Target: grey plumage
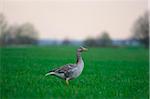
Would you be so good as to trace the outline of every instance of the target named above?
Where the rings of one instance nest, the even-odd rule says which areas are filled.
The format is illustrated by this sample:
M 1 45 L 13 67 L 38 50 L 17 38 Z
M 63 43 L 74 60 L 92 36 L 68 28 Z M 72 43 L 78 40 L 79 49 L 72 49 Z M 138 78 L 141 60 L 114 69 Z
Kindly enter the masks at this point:
M 53 75 L 63 79 L 66 80 L 66 83 L 69 84 L 68 80 L 74 79 L 74 78 L 78 77 L 81 73 L 83 69 L 84 65 L 84 63 L 81 56 L 81 52 L 88 50 L 87 49 L 83 47 L 81 47 L 77 49 L 77 60 L 75 64 L 67 64 L 58 68 L 52 70 L 47 73 L 46 76 L 51 75 Z
M 66 78 L 70 76 L 71 76 L 71 75 L 75 69 L 76 65 L 77 64 L 67 64 L 65 65 L 60 67 L 52 70 L 47 73 L 54 73 L 51 75 L 53 75 L 58 77 L 60 76 L 56 74 L 64 75 L 63 76 L 59 78 L 61 78 L 65 79 Z

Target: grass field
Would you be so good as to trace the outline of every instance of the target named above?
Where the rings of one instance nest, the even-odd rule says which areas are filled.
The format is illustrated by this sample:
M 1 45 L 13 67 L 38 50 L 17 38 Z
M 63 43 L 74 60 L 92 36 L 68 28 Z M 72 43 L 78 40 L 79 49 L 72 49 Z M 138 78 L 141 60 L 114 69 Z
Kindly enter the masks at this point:
M 64 46 L 55 46 L 51 47 L 27 47 L 29 48 L 23 47 L 13 47 L 1 48 L 1 60 L 0 64 L 1 68 L 0 81 L 1 95 L 1 99 L 61 99 L 119 99 L 149 99 L 149 68 L 148 49 L 138 48 L 89 48 L 88 52 L 82 54 L 85 64 L 84 70 L 79 78 L 75 79 L 71 81 L 69 86 L 66 85 L 64 81 L 53 76 L 44 77 L 45 73 L 51 69 L 69 63 L 74 63 L 76 60 L 76 54 L 75 56 L 76 47 Z

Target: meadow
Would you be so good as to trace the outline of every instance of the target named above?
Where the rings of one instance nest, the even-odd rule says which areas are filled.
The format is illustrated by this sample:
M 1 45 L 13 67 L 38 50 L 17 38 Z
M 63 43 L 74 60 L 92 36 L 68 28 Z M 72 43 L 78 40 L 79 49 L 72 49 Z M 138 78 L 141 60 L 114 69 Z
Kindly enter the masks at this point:
M 85 62 L 85 66 L 83 71 L 80 77 L 71 81 L 69 86 L 66 85 L 64 81 L 53 76 L 44 77 L 45 73 L 52 69 L 68 63 L 74 63 L 76 60 L 76 47 L 68 46 L 45 46 L 41 47 L 33 46 L 28 47 L 5 47 L 1 48 L 1 52 L 0 53 L 1 57 L 0 66 L 0 93 L 1 99 L 149 99 L 149 62 L 148 49 L 140 48 L 89 48 L 88 52 L 83 53 L 82 56 Z

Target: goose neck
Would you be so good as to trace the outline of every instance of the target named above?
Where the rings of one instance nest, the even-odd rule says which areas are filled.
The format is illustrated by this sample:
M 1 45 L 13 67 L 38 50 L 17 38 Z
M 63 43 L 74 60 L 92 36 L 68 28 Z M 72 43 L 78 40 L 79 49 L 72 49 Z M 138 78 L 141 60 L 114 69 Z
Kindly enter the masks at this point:
M 77 51 L 77 61 L 76 62 L 77 64 L 82 62 L 83 60 L 82 59 L 81 52 Z

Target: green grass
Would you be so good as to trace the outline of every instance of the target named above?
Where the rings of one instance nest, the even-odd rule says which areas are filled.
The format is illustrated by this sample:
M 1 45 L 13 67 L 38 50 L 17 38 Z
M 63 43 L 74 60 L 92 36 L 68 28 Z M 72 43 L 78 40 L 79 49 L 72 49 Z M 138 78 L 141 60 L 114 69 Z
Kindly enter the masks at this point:
M 30 47 L 26 48 L 20 47 L 13 47 L 1 48 L 1 64 L 0 62 L 1 70 L 0 79 L 1 99 L 33 99 L 31 98 L 38 99 L 71 99 L 149 99 L 149 68 L 148 49 L 138 48 L 89 48 L 88 52 L 82 54 L 85 64 L 84 70 L 80 77 L 71 81 L 69 86 L 66 85 L 64 81 L 60 79 L 53 76 L 44 77 L 45 73 L 51 69 L 69 63 L 74 63 L 76 60 L 76 54 L 75 56 L 76 47 L 64 46 L 55 46 L 51 47 Z

